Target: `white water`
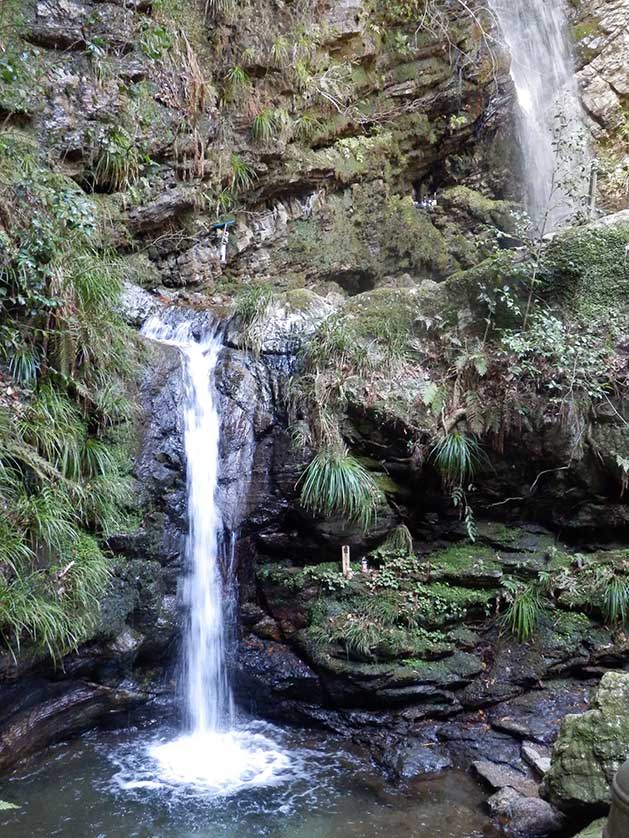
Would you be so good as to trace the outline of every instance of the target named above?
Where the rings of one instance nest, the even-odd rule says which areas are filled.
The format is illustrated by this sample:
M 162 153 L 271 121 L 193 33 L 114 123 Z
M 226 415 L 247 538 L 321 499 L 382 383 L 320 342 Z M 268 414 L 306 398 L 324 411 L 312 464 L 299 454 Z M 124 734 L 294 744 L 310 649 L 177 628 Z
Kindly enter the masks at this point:
M 497 19 L 502 39 L 511 56 L 511 75 L 517 95 L 516 125 L 526 188 L 526 205 L 530 216 L 542 232 L 547 232 L 571 221 L 586 202 L 589 175 L 586 130 L 578 92 L 573 52 L 569 37 L 569 22 L 563 0 L 490 0 L 489 4 Z
M 234 724 L 234 706 L 226 666 L 226 616 L 233 616 L 229 594 L 230 580 L 222 581 L 220 554 L 224 528 L 218 498 L 220 423 L 213 377 L 222 343 L 215 333 L 199 342 L 194 338 L 190 322 L 180 322 L 173 325 L 155 315 L 144 325 L 143 334 L 150 339 L 178 347 L 182 357 L 184 437 L 187 469 L 188 531 L 186 546 L 186 572 L 184 589 L 187 623 L 184 641 L 183 690 L 186 732 L 175 740 L 152 745 L 148 753 L 158 766 L 159 779 L 149 781 L 169 785 L 180 784 L 220 794 L 231 794 L 248 787 L 272 784 L 281 780 L 290 764 L 288 756 L 266 737 Z M 226 573 L 233 573 L 233 537 L 230 541 Z

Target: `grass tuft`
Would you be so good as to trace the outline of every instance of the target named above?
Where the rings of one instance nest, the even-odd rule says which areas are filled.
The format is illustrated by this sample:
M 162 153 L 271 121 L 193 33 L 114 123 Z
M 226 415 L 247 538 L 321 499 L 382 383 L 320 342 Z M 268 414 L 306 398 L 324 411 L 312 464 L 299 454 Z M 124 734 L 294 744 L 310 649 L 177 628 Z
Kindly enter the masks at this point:
M 377 505 L 381 494 L 373 477 L 362 464 L 351 455 L 345 446 L 337 445 L 318 452 L 302 474 L 299 482 L 301 486 L 300 499 L 301 504 L 312 512 L 327 517 L 341 515 L 348 521 L 359 524 L 366 532 L 375 522 Z

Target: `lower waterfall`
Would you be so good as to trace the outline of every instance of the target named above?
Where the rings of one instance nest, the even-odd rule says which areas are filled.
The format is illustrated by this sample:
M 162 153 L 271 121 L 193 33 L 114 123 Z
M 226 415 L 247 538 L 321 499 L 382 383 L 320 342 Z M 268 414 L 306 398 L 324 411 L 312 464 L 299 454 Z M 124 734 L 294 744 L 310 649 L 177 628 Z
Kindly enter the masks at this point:
M 183 590 L 186 619 L 179 693 L 183 702 L 184 732 L 180 737 L 152 748 L 152 756 L 158 762 L 160 775 L 166 782 L 200 786 L 224 794 L 250 786 L 264 785 L 283 773 L 289 764 L 288 756 L 276 748 L 271 740 L 236 721 L 226 662 L 226 620 L 232 613 L 229 600 L 231 580 L 222 578 L 220 555 L 224 539 L 224 526 L 218 499 L 220 420 L 214 381 L 221 345 L 219 334 L 210 327 L 200 341 L 194 336 L 191 322 L 176 319 L 170 324 L 167 313 L 164 319 L 156 315 L 149 320 L 142 331 L 146 338 L 178 348 L 182 358 L 184 438 L 187 471 L 188 529 L 185 551 L 185 574 Z M 232 562 L 225 562 L 227 572 L 233 572 Z

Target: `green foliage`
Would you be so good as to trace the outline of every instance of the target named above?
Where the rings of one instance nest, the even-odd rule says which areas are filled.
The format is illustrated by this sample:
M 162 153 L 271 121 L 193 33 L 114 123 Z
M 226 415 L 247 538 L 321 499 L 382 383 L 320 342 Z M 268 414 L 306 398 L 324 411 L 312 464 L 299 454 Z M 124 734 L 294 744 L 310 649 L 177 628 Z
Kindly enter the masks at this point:
M 301 486 L 300 501 L 303 506 L 314 513 L 328 517 L 340 515 L 349 521 L 359 524 L 364 530 L 368 530 L 374 523 L 377 504 L 381 494 L 373 477 L 349 452 L 345 446 L 335 446 L 318 452 L 302 474 L 299 482 Z
M 318 584 L 323 590 L 329 593 L 340 592 L 346 590 L 350 582 L 344 577 L 338 564 L 325 563 L 306 567 L 303 571 L 304 580 Z
M 122 277 L 116 261 L 101 248 L 91 203 L 72 181 L 50 172 L 37 158 L 30 140 L 17 132 L 0 132 L 0 217 L 7 220 L 0 235 L 0 328 L 7 370 L 21 388 L 19 402 L 0 404 L 0 633 L 14 649 L 25 639 L 56 658 L 89 635 L 97 620 L 100 600 L 108 582 L 107 560 L 89 533 L 106 534 L 123 524 L 130 499 L 129 460 L 122 431 L 133 417 L 133 408 L 125 394 L 125 378 L 133 369 L 134 339 L 117 310 Z M 2 211 L 6 203 L 11 206 L 10 215 Z
M 143 27 L 140 37 L 139 46 L 142 53 L 148 58 L 153 61 L 161 60 L 166 53 L 172 48 L 173 42 L 167 30 L 162 25 L 150 23 Z
M 0 811 L 6 811 L 10 810 L 17 809 L 20 807 L 17 805 L 6 801 L 0 800 Z
M 257 357 L 261 352 L 267 315 L 274 298 L 273 288 L 269 285 L 263 285 L 243 289 L 237 296 L 235 302 L 235 313 L 241 320 L 244 327 L 243 334 L 245 346 Z
M 232 175 L 231 180 L 232 190 L 239 192 L 251 189 L 257 179 L 257 175 L 254 169 L 236 153 L 232 153 L 231 158 L 231 165 Z
M 295 118 L 293 129 L 295 137 L 300 140 L 306 142 L 312 139 L 316 134 L 322 130 L 323 123 L 319 118 L 312 114 L 306 112 Z
M 553 401 L 562 401 L 568 397 L 581 395 L 597 401 L 614 388 L 614 367 L 611 361 L 613 349 L 600 331 L 592 332 L 586 324 L 566 320 L 546 309 L 540 308 L 531 315 L 527 330 L 509 330 L 504 333 L 502 346 L 509 356 L 509 364 L 512 374 L 532 382 L 537 389 L 548 394 Z
M 431 457 L 443 479 L 447 485 L 461 487 L 469 483 L 478 468 L 482 463 L 485 455 L 479 443 L 473 436 L 457 431 L 451 431 L 440 438 L 434 445 L 431 451 Z
M 94 181 L 97 188 L 113 192 L 125 191 L 138 180 L 143 164 L 148 162 L 148 158 L 135 141 L 123 127 L 112 127 L 101 141 L 95 154 Z
M 225 78 L 226 84 L 225 86 L 224 97 L 228 102 L 235 101 L 247 92 L 251 86 L 251 80 L 249 75 L 245 69 L 240 65 L 235 65 L 227 70 Z
M 236 8 L 236 4 L 235 0 L 206 0 L 205 8 L 207 13 L 212 20 L 221 16 L 228 16 L 232 14 Z
M 629 613 L 629 578 L 613 574 L 604 584 L 601 593 L 601 608 L 605 621 L 610 624 L 626 624 Z
M 267 313 L 269 305 L 273 298 L 273 288 L 269 285 L 262 285 L 243 289 L 236 298 L 235 303 L 235 312 L 242 320 L 246 325 L 250 325 L 261 319 Z
M 270 142 L 273 138 L 278 124 L 276 113 L 271 109 L 265 109 L 255 116 L 252 123 L 251 132 L 254 140 L 264 143 Z
M 271 49 L 271 55 L 273 63 L 278 67 L 284 67 L 288 61 L 289 55 L 289 43 L 287 39 L 284 35 L 280 34 L 274 39 Z
M 539 584 L 535 582 L 528 584 L 508 579 L 503 582 L 507 607 L 502 617 L 503 622 L 514 635 L 522 642 L 528 641 L 535 635 L 544 607 L 541 597 Z

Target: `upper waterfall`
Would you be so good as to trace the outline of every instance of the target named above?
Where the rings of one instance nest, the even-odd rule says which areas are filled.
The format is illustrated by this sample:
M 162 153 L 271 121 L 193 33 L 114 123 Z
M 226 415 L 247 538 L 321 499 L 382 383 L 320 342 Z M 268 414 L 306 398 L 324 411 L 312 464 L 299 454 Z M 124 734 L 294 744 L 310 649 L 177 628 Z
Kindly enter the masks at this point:
M 556 0 L 490 0 L 490 6 L 498 21 L 501 36 L 511 56 L 511 75 L 517 95 L 516 125 L 526 189 L 526 205 L 531 218 L 543 233 L 570 222 L 586 200 L 589 171 L 585 124 L 577 86 L 574 58 L 569 35 L 569 22 L 563 1 Z

